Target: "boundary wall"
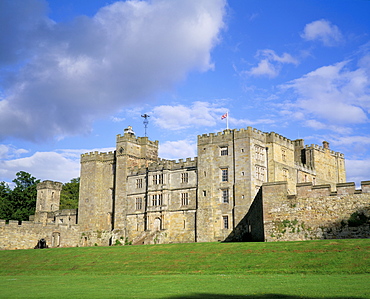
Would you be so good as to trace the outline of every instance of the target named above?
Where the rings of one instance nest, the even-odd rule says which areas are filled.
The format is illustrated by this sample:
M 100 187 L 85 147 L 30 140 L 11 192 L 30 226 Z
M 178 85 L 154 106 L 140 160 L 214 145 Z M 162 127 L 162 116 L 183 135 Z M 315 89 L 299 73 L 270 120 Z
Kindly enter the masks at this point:
M 312 183 L 303 183 L 297 184 L 297 195 L 288 195 L 287 186 L 286 182 L 265 183 L 262 188 L 263 198 L 263 216 L 265 235 L 265 241 L 293 241 L 319 239 L 367 238 L 370 238 L 370 181 L 363 181 L 361 184 L 361 190 L 356 190 L 354 183 L 340 183 L 336 185 L 336 191 L 332 191 L 330 184 L 313 186 Z

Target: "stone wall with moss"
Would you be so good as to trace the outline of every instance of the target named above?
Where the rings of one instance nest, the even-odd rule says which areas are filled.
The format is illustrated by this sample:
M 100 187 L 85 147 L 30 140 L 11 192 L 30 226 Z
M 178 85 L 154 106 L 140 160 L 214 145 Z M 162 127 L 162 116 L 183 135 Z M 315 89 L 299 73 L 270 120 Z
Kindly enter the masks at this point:
M 297 185 L 297 195 L 288 195 L 286 182 L 265 183 L 263 187 L 263 207 L 265 238 L 266 241 L 290 241 L 320 239 L 355 238 L 370 238 L 370 181 L 361 182 L 361 190 L 356 190 L 354 183 L 341 183 L 336 185 L 336 191 L 333 191 L 329 185 L 323 185 L 313 186 L 312 183 L 302 183 Z

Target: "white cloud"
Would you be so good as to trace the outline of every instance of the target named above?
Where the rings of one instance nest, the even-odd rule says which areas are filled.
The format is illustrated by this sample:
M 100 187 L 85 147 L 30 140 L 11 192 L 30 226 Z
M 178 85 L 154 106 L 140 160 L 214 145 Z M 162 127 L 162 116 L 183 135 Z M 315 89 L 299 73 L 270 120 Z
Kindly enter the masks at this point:
M 356 143 L 357 144 L 361 144 L 362 146 L 366 146 L 370 145 L 370 136 L 337 136 L 333 138 L 336 145 L 352 145 Z
M 0 176 L 6 181 L 10 181 L 15 178 L 15 174 L 20 171 L 25 171 L 42 180 L 48 179 L 57 181 L 66 182 L 75 177 L 79 177 L 79 161 L 74 159 L 66 158 L 62 154 L 55 152 L 37 152 L 29 157 L 10 160 L 0 161 Z
M 179 130 L 186 129 L 190 127 L 197 127 L 201 126 L 210 127 L 215 126 L 220 118 L 227 110 L 227 109 L 216 104 L 206 102 L 196 101 L 189 107 L 182 105 L 166 105 L 158 106 L 153 109 L 152 115 L 154 123 L 161 128 L 171 130 Z
M 19 157 L 19 156 L 28 152 L 28 150 L 24 149 L 18 149 L 11 145 L 0 144 L 0 159 L 6 159 L 15 157 Z
M 162 158 L 175 160 L 180 159 L 184 159 L 190 157 L 192 158 L 197 156 L 197 144 L 195 141 L 191 140 L 180 140 L 176 141 L 169 141 L 159 144 L 159 156 Z
M 272 78 L 276 77 L 279 73 L 278 69 L 267 59 L 264 59 L 260 61 L 256 67 L 251 68 L 251 70 L 246 72 L 248 74 L 252 76 L 266 76 Z
M 334 46 L 340 43 L 344 39 L 338 27 L 332 24 L 328 20 L 322 19 L 310 23 L 305 25 L 304 31 L 301 35 L 302 38 L 309 41 L 319 40 L 326 46 Z
M 223 19 L 226 2 L 222 0 L 197 0 L 175 1 L 162 0 L 150 1 L 120 1 L 100 9 L 93 18 L 81 17 L 70 23 L 54 23 L 45 17 L 46 6 L 45 1 L 27 0 L 21 5 L 13 5 L 11 1 L 0 1 L 0 11 L 6 12 L 7 17 L 0 20 L 0 27 L 5 26 L 10 30 L 0 36 L 2 51 L 1 62 L 6 65 L 13 63 L 12 74 L 4 72 L 0 74 L 5 78 L 3 87 L 5 96 L 0 101 L 0 139 L 11 136 L 35 141 L 90 132 L 92 122 L 97 118 L 113 114 L 121 109 L 144 101 L 161 91 L 169 89 L 180 80 L 184 79 L 187 73 L 194 70 L 206 71 L 214 67 L 209 53 L 218 41 L 218 35 L 223 26 Z M 22 55 L 10 55 L 13 53 L 22 53 Z
M 63 182 L 67 182 L 76 177 L 79 177 L 80 173 L 80 158 L 81 154 L 89 152 L 105 152 L 114 151 L 116 148 L 98 148 L 96 149 L 66 149 L 47 152 L 37 152 L 29 156 L 20 158 L 12 155 L 7 157 L 8 159 L 0 160 L 0 181 L 11 182 L 16 177 L 16 173 L 20 171 L 25 171 L 31 174 L 35 177 L 42 180 L 53 180 Z M 24 154 L 26 152 L 21 149 L 17 149 L 13 148 L 16 152 Z
M 358 160 L 346 159 L 346 163 L 347 181 L 350 182 L 354 182 L 359 186 L 361 181 L 368 181 L 370 178 L 370 159 L 364 159 Z
M 258 51 L 256 57 L 261 59 L 260 60 L 257 66 L 252 68 L 248 71 L 243 72 L 247 75 L 252 76 L 265 76 L 273 78 L 279 75 L 281 68 L 283 64 L 293 64 L 297 65 L 298 61 L 289 54 L 288 53 L 284 53 L 280 56 L 276 54 L 273 50 L 267 49 Z
M 295 109 L 302 112 L 306 115 L 306 119 L 309 118 L 318 119 L 319 122 L 328 124 L 336 127 L 351 124 L 359 124 L 369 122 L 368 114 L 370 110 L 370 68 L 361 66 L 354 70 L 349 70 L 349 61 L 345 61 L 332 65 L 321 67 L 307 74 L 302 77 L 291 81 L 281 87 L 285 90 L 292 90 L 297 97 L 297 101 L 291 105 L 291 109 Z
M 316 130 L 321 130 L 328 129 L 335 132 L 342 134 L 350 134 L 352 131 L 352 129 L 344 126 L 333 125 L 329 125 L 323 122 L 317 121 L 319 120 L 309 119 L 304 119 L 304 116 L 302 117 L 304 126 L 315 129 Z

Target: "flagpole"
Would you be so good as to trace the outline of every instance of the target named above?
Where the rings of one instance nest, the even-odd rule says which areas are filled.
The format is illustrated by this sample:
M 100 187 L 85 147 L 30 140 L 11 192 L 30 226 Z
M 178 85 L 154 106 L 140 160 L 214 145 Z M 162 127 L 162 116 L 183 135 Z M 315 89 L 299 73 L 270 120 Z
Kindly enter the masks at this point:
M 227 131 L 229 128 L 229 110 L 227 113 L 227 118 L 226 116 L 227 122 Z

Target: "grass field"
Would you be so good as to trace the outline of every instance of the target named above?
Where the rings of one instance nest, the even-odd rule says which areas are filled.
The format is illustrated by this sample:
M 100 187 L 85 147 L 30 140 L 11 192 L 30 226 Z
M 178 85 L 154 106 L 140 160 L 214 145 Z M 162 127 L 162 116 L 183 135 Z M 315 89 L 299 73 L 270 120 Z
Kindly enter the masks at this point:
M 255 243 L 207 243 L 106 247 L 67 248 L 32 250 L 0 251 L 0 298 L 108 298 L 246 298 L 370 298 L 370 238 L 357 240 L 328 240 L 297 242 Z

